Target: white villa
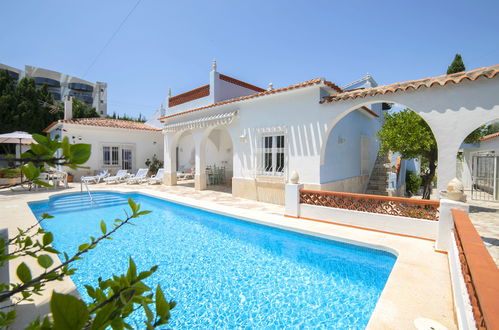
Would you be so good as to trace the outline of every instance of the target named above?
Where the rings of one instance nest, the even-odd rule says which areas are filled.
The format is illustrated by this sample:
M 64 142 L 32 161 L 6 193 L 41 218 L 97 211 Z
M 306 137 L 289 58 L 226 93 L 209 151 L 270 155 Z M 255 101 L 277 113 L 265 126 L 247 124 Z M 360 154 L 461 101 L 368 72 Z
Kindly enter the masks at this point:
M 324 96 L 343 91 L 337 85 L 322 78 L 315 79 L 280 89 L 273 89 L 272 84 L 266 90 L 219 73 L 214 62 L 209 84 L 175 96 L 169 96 L 165 115 L 159 119 L 164 123 L 165 169 L 168 174 L 164 182 L 169 185 L 175 185 L 177 172 L 193 170 L 195 174 L 195 189 L 208 189 L 211 180 L 206 177 L 206 167 L 223 168 L 225 173 L 225 180 L 232 183 L 233 196 L 280 204 L 284 204 L 284 185 L 295 170 L 307 189 L 331 190 L 360 193 L 365 192 L 370 174 L 375 162 L 378 150 L 378 143 L 375 136 L 381 125 L 382 103 L 369 107 L 363 106 L 345 116 L 332 131 L 328 129 L 335 116 L 328 111 L 329 106 L 320 104 Z M 373 79 L 368 75 L 344 88 L 350 90 L 378 86 Z
M 61 138 L 68 137 L 70 143 L 86 143 L 91 145 L 91 157 L 84 165 L 89 169 L 70 170 L 77 181 L 81 176 L 92 175 L 102 169 L 107 169 L 113 174 L 119 169 L 124 169 L 133 172 L 140 168 L 145 168 L 145 159 L 151 159 L 155 154 L 158 159 L 163 159 L 163 138 L 160 129 L 143 123 L 123 120 L 100 118 L 71 118 L 72 111 L 71 102 L 65 101 L 65 119 L 54 122 L 43 131 L 51 135 L 51 139 L 57 136 Z

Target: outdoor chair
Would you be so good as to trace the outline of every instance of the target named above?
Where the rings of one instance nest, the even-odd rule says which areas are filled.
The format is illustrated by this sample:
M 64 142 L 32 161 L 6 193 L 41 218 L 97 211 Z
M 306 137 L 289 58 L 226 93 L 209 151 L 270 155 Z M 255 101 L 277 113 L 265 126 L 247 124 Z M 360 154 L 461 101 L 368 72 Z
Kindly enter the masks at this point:
M 68 183 L 67 179 L 68 175 L 67 172 L 61 171 L 57 171 L 57 170 L 49 174 L 51 180 L 54 187 L 55 188 L 56 188 L 61 184 L 66 188 L 68 188 Z
M 162 168 L 158 170 L 157 174 L 148 179 L 148 184 L 151 184 L 160 183 L 163 181 L 164 173 L 164 169 Z
M 45 172 L 41 172 L 37 179 L 37 180 L 45 183 L 50 184 L 50 173 Z M 35 191 L 38 191 L 39 188 L 42 187 L 46 188 L 48 190 L 49 187 L 43 186 L 39 184 L 33 184 Z
M 101 183 L 99 182 L 110 175 L 108 170 L 101 170 L 97 175 L 91 176 L 85 176 L 81 177 L 81 182 L 87 184 L 91 183 L 96 184 Z
M 127 179 L 126 182 L 128 184 L 136 184 L 141 183 L 147 180 L 147 178 L 148 168 L 141 168 L 143 169 L 139 169 L 135 175 Z
M 180 180 L 187 180 L 192 179 L 194 178 L 195 170 L 194 168 L 193 168 L 189 170 L 184 172 L 177 172 L 177 179 Z
M 106 184 L 113 183 L 117 183 L 125 181 L 129 176 L 130 175 L 127 170 L 120 170 L 115 174 L 117 175 L 106 177 L 108 178 L 104 178 L 104 182 L 106 182 Z

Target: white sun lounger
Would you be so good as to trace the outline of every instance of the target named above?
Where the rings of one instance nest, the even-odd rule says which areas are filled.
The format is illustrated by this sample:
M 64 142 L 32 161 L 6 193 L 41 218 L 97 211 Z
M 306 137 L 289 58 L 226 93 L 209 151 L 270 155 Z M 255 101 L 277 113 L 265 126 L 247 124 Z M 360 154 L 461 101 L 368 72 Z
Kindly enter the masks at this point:
M 148 179 L 148 184 L 161 183 L 163 180 L 164 174 L 164 170 L 163 168 L 159 168 L 157 174 Z
M 86 184 L 91 183 L 97 184 L 101 182 L 100 181 L 109 176 L 109 174 L 108 170 L 101 170 L 97 175 L 91 176 L 85 176 L 81 177 L 81 182 Z
M 146 181 L 147 179 L 146 177 L 149 170 L 147 169 L 149 168 L 141 168 L 143 169 L 139 169 L 135 175 L 127 179 L 126 182 L 127 184 L 131 184 L 140 183 Z
M 116 175 L 105 178 L 104 177 L 104 182 L 108 183 L 106 184 L 113 183 L 117 183 L 125 181 L 129 176 L 129 174 L 127 170 L 119 170 L 116 174 Z

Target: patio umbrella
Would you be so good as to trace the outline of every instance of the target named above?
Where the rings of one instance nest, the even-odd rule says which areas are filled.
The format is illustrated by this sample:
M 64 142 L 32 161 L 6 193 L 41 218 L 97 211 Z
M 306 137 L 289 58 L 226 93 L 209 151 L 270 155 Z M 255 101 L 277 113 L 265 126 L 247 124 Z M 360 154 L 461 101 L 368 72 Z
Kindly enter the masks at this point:
M 0 134 L 0 143 L 13 144 L 19 144 L 19 149 L 20 155 L 22 152 L 21 145 L 27 145 L 31 144 L 36 143 L 34 139 L 33 141 L 32 135 L 26 132 L 20 131 L 16 131 L 10 133 Z M 22 182 L 22 174 L 21 172 L 21 184 Z
M 9 133 L 1 134 L 0 135 L 0 143 L 15 144 L 22 144 L 26 145 L 36 143 L 33 139 L 31 134 L 21 131 L 17 131 Z

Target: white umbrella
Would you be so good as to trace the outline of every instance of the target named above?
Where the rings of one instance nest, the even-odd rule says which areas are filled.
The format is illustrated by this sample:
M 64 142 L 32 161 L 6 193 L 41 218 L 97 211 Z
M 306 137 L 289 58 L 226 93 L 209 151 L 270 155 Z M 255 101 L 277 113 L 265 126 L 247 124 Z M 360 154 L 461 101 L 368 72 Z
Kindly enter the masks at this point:
M 26 145 L 36 143 L 33 139 L 31 134 L 21 131 L 15 131 L 15 132 L 3 134 L 0 134 L 0 143 L 17 144 L 24 144 Z
M 22 153 L 21 146 L 22 145 L 27 145 L 37 143 L 35 142 L 37 141 L 33 140 L 32 135 L 26 132 L 20 131 L 17 131 L 13 132 L 4 134 L 0 134 L 0 143 L 13 144 L 19 144 L 19 151 L 20 155 Z M 21 184 L 23 180 L 22 172 L 21 175 Z

